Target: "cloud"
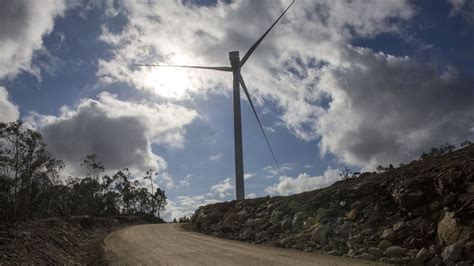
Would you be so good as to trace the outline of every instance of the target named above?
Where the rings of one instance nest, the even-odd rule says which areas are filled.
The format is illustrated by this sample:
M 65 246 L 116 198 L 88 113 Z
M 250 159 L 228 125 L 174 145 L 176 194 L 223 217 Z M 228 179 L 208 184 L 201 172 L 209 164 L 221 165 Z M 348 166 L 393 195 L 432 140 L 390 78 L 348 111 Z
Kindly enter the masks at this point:
M 19 111 L 18 106 L 17 106 L 9 100 L 9 96 L 8 92 L 5 88 L 0 86 L 0 122 L 9 122 L 16 121 L 19 117 Z
M 213 161 L 217 161 L 221 159 L 223 155 L 224 154 L 220 153 L 218 154 L 217 154 L 209 156 L 209 160 Z
M 139 89 L 151 91 L 161 96 L 182 98 L 192 93 L 222 92 L 222 88 L 229 90 L 230 78 L 227 73 L 193 70 L 161 68 L 134 68 L 130 63 L 156 63 L 214 65 L 229 65 L 227 52 L 234 50 L 246 51 L 274 20 L 290 1 L 236 1 L 229 4 L 220 1 L 214 6 L 197 6 L 178 1 L 161 2 L 155 5 L 142 2 L 132 2 L 126 1 L 122 7 L 128 15 L 128 22 L 123 31 L 117 33 L 104 25 L 101 38 L 113 52 L 112 56 L 99 60 L 97 76 L 105 83 L 123 82 L 128 83 Z M 263 97 L 277 100 L 287 114 L 286 119 L 297 117 L 288 113 L 289 107 L 306 116 L 318 110 L 305 102 L 312 97 L 304 94 L 312 88 L 302 89 L 314 83 L 311 69 L 306 69 L 310 61 L 339 63 L 340 54 L 339 47 L 344 47 L 346 41 L 351 38 L 372 36 L 382 32 L 397 32 L 397 19 L 406 20 L 413 16 L 412 7 L 405 1 L 298 1 L 277 27 L 260 46 L 243 70 L 249 84 L 258 103 L 262 103 Z M 296 72 L 307 72 L 298 74 L 298 80 L 288 76 L 294 76 Z
M 40 130 L 49 149 L 56 157 L 77 165 L 85 155 L 95 153 L 104 164 L 107 169 L 119 169 L 127 167 L 143 173 L 149 169 L 153 169 L 158 172 L 167 168 L 166 161 L 152 151 L 152 144 L 160 144 L 175 148 L 183 146 L 184 142 L 185 126 L 191 123 L 197 116 L 196 111 L 174 104 L 165 104 L 130 102 L 120 100 L 114 95 L 107 93 L 100 93 L 96 99 L 83 99 L 77 106 L 71 107 L 63 106 L 58 116 L 48 116 L 32 113 L 27 118 L 27 122 Z M 169 178 L 165 178 L 169 183 Z
M 458 15 L 462 16 L 465 21 L 474 26 L 474 3 L 473 1 L 465 0 L 448 0 L 448 2 L 451 6 L 450 16 L 454 16 Z
M 209 192 L 204 194 L 191 196 L 179 196 L 174 200 L 169 200 L 167 205 L 166 210 L 162 217 L 166 220 L 170 221 L 174 218 L 178 218 L 184 216 L 191 216 L 198 207 L 223 201 L 225 199 L 234 194 L 234 186 L 231 184 L 232 180 L 231 178 L 227 178 L 214 185 L 210 188 Z
M 192 179 L 192 175 L 189 174 L 187 175 L 182 179 L 178 181 L 179 183 L 178 187 L 186 187 L 190 186 Z
M 248 199 L 252 199 L 257 197 L 258 196 L 254 193 L 248 193 L 246 197 Z
M 210 190 L 213 194 L 217 195 L 222 199 L 226 198 L 225 197 L 234 193 L 234 186 L 230 183 L 232 182 L 231 178 L 227 178 L 215 185 L 211 186 Z
M 327 66 L 322 69 L 318 86 L 332 99 L 329 106 L 314 123 L 317 132 L 321 137 L 321 149 L 323 153 L 328 152 L 334 154 L 345 163 L 365 167 L 370 170 L 379 164 L 396 164 L 410 160 L 418 156 L 422 151 L 448 142 L 457 143 L 474 137 L 474 105 L 473 78 L 465 77 L 452 67 L 448 67 L 440 72 L 437 66 L 425 63 L 420 63 L 408 57 L 397 57 L 382 53 L 376 53 L 369 49 L 359 48 L 349 48 L 346 55 L 348 62 L 353 62 L 345 67 L 339 66 Z
M 339 174 L 339 170 L 337 169 L 328 168 L 322 176 L 318 176 L 312 177 L 305 173 L 299 174 L 296 178 L 285 176 L 281 176 L 278 183 L 276 183 L 272 186 L 265 188 L 265 192 L 271 195 L 284 195 L 284 196 L 322 188 L 329 186 L 335 182 L 342 179 Z
M 293 165 L 288 163 L 285 163 L 277 167 L 273 165 L 269 165 L 261 169 L 274 176 L 279 175 L 284 173 L 293 169 Z
M 12 78 L 20 72 L 25 71 L 31 72 L 38 76 L 39 70 L 31 64 L 34 52 L 40 50 L 43 46 L 42 37 L 50 33 L 53 29 L 55 17 L 62 15 L 66 7 L 63 0 L 27 1 L 29 0 L 7 0 L 2 2 L 2 7 L 0 10 L 0 48 L 0 78 Z
M 242 70 L 256 103 L 261 105 L 268 101 L 274 102 L 278 107 L 278 125 L 285 127 L 298 138 L 307 141 L 322 139 L 321 146 L 324 152 L 333 153 L 345 162 L 359 165 L 373 163 L 372 158 L 378 154 L 366 149 L 367 154 L 341 151 L 337 143 L 332 143 L 336 136 L 344 141 L 357 122 L 351 119 L 358 115 L 335 108 L 355 100 L 335 82 L 330 82 L 331 71 L 356 71 L 369 62 L 362 56 L 357 56 L 351 43 L 354 39 L 371 38 L 381 33 L 401 34 L 401 26 L 415 15 L 414 7 L 406 1 L 298 1 L 258 49 Z M 230 92 L 230 79 L 228 75 L 205 71 L 159 68 L 138 68 L 130 66 L 130 62 L 146 62 L 207 65 L 228 65 L 227 53 L 231 50 L 245 51 L 266 29 L 289 1 L 281 1 L 279 5 L 274 1 L 236 1 L 229 4 L 220 1 L 214 6 L 196 6 L 174 1 L 152 5 L 135 2 L 126 2 L 122 8 L 129 14 L 128 22 L 123 31 L 115 32 L 104 26 L 101 38 L 113 52 L 111 56 L 100 60 L 97 74 L 103 83 L 128 83 L 139 89 L 151 91 L 163 97 L 185 98 L 193 93 Z M 377 90 L 371 89 L 367 97 L 383 98 Z M 345 121 L 341 133 L 337 133 L 335 137 L 329 136 L 340 126 L 341 121 Z M 360 145 L 371 146 L 372 139 L 355 138 L 355 141 L 370 141 Z M 385 75 L 387 84 L 393 79 Z M 381 110 L 376 110 L 376 114 L 386 114 Z M 282 174 L 273 169 L 273 175 Z M 383 161 L 394 158 L 388 155 Z M 366 76 L 367 83 L 373 78 Z M 384 82 L 380 81 L 380 86 L 385 86 Z M 395 153 L 399 158 L 405 157 Z

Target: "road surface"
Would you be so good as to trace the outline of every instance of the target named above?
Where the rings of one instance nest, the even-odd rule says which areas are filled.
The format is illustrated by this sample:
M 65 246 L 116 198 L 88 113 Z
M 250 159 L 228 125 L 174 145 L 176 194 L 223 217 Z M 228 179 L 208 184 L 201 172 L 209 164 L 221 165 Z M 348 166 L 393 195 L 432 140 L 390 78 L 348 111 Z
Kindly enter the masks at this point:
M 149 265 L 274 265 L 361 265 L 376 264 L 371 262 L 338 257 L 334 256 L 321 255 L 294 250 L 258 245 L 242 242 L 222 239 L 194 232 L 186 231 L 176 224 L 156 224 L 152 225 L 141 225 L 127 227 L 111 233 L 104 240 L 105 257 L 111 264 L 130 265 L 144 264 Z

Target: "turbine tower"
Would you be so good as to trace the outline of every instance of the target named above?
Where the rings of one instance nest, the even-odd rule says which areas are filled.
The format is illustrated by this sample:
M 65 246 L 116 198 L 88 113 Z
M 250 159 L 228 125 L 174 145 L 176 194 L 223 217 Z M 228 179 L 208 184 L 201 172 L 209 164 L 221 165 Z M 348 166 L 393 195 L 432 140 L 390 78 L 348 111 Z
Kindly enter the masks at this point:
M 241 86 L 248 100 L 259 125 L 268 147 L 278 168 L 278 163 L 261 122 L 254 106 L 240 70 L 261 42 L 294 3 L 294 1 L 287 7 L 271 26 L 267 30 L 250 48 L 240 61 L 239 51 L 233 51 L 229 52 L 230 67 L 195 66 L 189 65 L 172 65 L 150 64 L 138 64 L 135 66 L 156 67 L 175 67 L 184 68 L 203 69 L 220 71 L 231 72 L 233 73 L 233 101 L 234 123 L 235 168 L 236 190 L 236 199 L 241 200 L 245 199 L 244 179 L 243 152 L 241 116 L 240 93 L 240 86 Z

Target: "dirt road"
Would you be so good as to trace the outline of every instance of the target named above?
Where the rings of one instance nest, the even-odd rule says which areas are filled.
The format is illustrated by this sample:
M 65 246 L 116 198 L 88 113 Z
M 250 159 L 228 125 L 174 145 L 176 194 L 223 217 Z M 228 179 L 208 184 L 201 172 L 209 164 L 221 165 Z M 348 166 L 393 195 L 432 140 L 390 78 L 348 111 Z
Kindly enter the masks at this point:
M 104 241 L 105 258 L 113 264 L 130 265 L 144 264 L 151 265 L 361 265 L 376 264 L 371 262 L 324 255 L 320 255 L 293 250 L 272 247 L 222 239 L 184 230 L 176 224 L 157 224 L 153 225 L 141 225 L 127 227 L 109 234 Z

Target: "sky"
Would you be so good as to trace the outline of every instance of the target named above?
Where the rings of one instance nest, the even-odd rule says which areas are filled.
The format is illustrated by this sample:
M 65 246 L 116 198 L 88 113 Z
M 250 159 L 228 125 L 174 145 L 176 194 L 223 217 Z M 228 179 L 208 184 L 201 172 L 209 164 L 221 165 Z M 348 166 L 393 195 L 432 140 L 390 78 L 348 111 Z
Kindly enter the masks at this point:
M 174 1 L 134 0 L 75 1 L 59 0 L 32 1 L 26 0 L 2 0 L 0 15 L 0 123 L 22 119 L 26 125 L 41 132 L 49 151 L 67 164 L 63 176 L 84 174 L 79 162 L 88 154 L 96 154 L 110 173 L 127 167 L 139 180 L 149 168 L 158 172 L 153 181 L 165 190 L 168 197 L 166 219 L 191 214 L 199 205 L 235 199 L 234 184 L 232 74 L 204 70 L 140 67 L 134 65 L 143 63 L 229 66 L 228 51 L 240 51 L 241 57 L 272 23 L 291 1 L 287 0 L 237 1 L 186 0 Z M 247 100 L 242 98 L 243 141 L 246 195 L 252 197 L 288 195 L 327 186 L 341 179 L 340 172 L 346 167 L 356 171 L 373 171 L 377 165 L 400 164 L 416 159 L 422 152 L 446 143 L 456 144 L 474 138 L 474 2 L 467 0 L 402 0 L 368 1 L 298 0 L 255 51 L 242 69 L 242 73 L 279 163 L 276 168 Z

